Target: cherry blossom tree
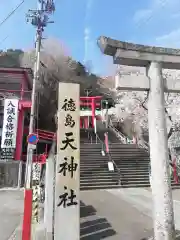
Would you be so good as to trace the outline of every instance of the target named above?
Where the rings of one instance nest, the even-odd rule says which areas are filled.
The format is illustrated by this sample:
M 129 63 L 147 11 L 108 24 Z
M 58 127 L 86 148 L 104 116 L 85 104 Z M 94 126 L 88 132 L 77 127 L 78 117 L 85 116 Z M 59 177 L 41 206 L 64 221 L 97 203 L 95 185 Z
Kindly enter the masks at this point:
M 143 133 L 148 131 L 148 118 L 147 114 L 148 108 L 148 92 L 130 92 L 118 91 L 116 98 L 116 106 L 114 114 L 114 118 L 121 123 L 123 130 L 127 131 L 128 126 L 131 130 L 131 135 L 135 135 L 139 138 L 141 138 Z M 172 136 L 172 133 L 176 131 L 180 131 L 180 94 L 176 93 L 165 93 L 165 110 L 167 122 L 168 137 Z M 120 74 L 133 75 L 145 74 L 145 69 L 141 68 L 133 67 L 121 67 L 117 69 Z M 164 81 L 168 78 L 176 81 L 180 81 L 180 71 L 169 70 L 165 69 L 163 72 Z

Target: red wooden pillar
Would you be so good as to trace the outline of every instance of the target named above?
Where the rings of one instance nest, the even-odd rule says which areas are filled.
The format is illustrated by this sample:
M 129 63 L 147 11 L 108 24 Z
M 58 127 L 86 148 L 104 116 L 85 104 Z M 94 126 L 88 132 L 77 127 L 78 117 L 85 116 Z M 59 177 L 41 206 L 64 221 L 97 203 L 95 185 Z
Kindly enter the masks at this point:
M 21 107 L 20 107 L 18 115 L 18 121 L 17 130 L 16 145 L 15 156 L 15 160 L 21 160 L 22 149 L 23 137 L 24 121 L 24 109 Z
M 95 100 L 93 97 L 91 103 L 92 117 L 92 126 L 94 129 L 94 125 L 95 111 Z

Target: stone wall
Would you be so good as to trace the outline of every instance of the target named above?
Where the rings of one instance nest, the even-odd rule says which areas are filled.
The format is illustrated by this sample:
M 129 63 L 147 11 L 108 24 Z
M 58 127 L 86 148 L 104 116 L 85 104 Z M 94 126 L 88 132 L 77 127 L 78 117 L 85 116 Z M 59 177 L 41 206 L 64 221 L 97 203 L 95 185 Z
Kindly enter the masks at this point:
M 14 161 L 10 160 L 6 162 L 0 162 L 0 188 L 15 187 L 19 186 L 18 185 L 18 180 L 19 166 L 20 162 L 18 161 Z M 22 167 L 22 173 L 21 186 L 23 186 L 24 182 L 25 165 L 23 162 Z

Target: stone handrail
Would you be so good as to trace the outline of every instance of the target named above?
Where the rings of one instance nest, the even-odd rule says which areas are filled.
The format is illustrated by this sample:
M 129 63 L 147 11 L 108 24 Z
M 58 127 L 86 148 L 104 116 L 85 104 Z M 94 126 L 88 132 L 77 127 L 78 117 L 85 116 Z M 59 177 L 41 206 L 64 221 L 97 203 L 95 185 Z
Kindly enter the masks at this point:
M 113 126 L 112 121 L 110 118 L 110 122 L 109 126 L 110 128 L 120 140 L 122 143 L 127 144 L 129 143 L 130 145 L 132 142 L 132 140 L 131 140 L 122 133 L 115 127 Z
M 121 186 L 121 182 L 122 176 L 120 170 L 115 162 L 112 157 L 109 151 L 108 152 L 106 151 L 107 154 L 110 162 L 112 162 L 116 169 L 118 173 L 119 177 L 119 183 Z M 102 148 L 102 150 L 106 149 L 106 146 L 104 142 L 102 141 L 97 133 L 95 133 L 97 137 L 97 138 L 101 144 Z

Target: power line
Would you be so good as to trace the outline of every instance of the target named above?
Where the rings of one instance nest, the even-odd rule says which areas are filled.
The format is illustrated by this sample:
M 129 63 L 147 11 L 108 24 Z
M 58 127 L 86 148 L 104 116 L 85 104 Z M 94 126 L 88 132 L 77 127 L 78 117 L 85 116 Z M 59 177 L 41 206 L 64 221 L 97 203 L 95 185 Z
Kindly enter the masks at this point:
M 0 41 L 0 46 L 3 42 L 4 44 L 4 41 L 10 36 L 7 36 Z
M 5 18 L 5 20 L 4 18 L 2 22 L 0 22 L 0 27 L 14 14 L 20 7 L 20 6 L 26 1 L 24 0 L 18 4 L 13 11 L 10 12 Z
M 147 20 L 144 19 L 140 21 L 137 22 L 136 27 L 136 28 L 140 28 L 138 27 L 142 26 L 142 23 L 146 24 L 152 19 L 154 14 L 155 14 L 156 10 L 152 10 L 150 15 L 145 19 Z M 160 8 L 164 8 L 168 2 L 168 0 L 160 0 L 159 4 L 158 9 Z

